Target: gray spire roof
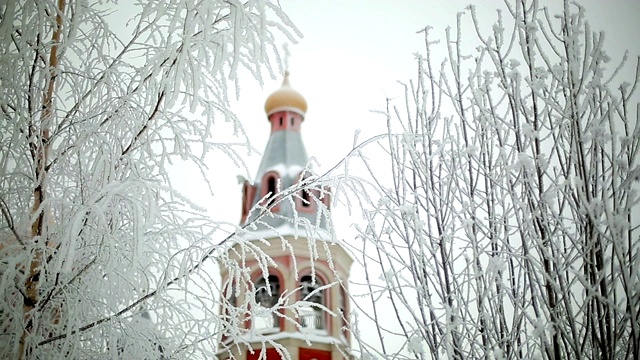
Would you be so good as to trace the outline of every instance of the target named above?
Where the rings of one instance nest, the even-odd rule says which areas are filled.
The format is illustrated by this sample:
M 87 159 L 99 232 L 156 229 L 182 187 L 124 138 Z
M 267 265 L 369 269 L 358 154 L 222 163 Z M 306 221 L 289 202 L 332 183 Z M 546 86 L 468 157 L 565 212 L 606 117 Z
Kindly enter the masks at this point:
M 255 205 L 263 198 L 267 185 L 263 178 L 267 173 L 274 172 L 278 175 L 280 193 L 287 193 L 287 189 L 295 185 L 303 178 L 312 174 L 307 153 L 299 131 L 287 130 L 280 130 L 272 133 L 268 142 L 258 171 L 255 180 L 256 191 L 251 203 Z M 318 216 L 321 206 L 317 205 L 314 212 L 305 212 L 296 210 L 296 199 L 300 197 L 295 195 L 284 198 L 279 198 L 279 205 L 260 219 L 257 223 L 258 230 L 277 230 L 279 235 L 291 235 L 282 233 L 282 227 L 287 227 L 298 232 L 302 236 L 304 232 L 295 221 L 307 221 L 311 226 L 319 225 L 320 229 L 328 230 L 327 223 L 325 216 Z M 254 210 L 247 220 L 251 221 L 260 215 L 260 211 Z
M 275 171 L 279 173 L 282 184 L 280 185 L 283 189 L 292 185 L 298 181 L 301 172 L 308 164 L 308 156 L 299 131 L 283 130 L 272 133 L 267 144 L 260 166 L 255 179 L 256 184 L 259 186 L 263 176 L 270 171 Z

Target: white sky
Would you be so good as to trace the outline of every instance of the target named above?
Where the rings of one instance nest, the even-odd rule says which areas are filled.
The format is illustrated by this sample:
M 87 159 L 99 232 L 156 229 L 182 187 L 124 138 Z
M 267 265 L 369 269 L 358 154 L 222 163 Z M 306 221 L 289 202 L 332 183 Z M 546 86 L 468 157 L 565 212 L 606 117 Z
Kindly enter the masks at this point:
M 281 6 L 304 35 L 298 44 L 290 45 L 291 85 L 305 96 L 309 105 L 302 131 L 308 154 L 318 159 L 320 165 L 315 169 L 320 173 L 330 168 L 352 148 L 354 132 L 360 130 L 360 140 L 385 131 L 385 119 L 369 111 L 373 109 L 384 109 L 386 97 L 393 98 L 402 94 L 397 82 L 415 78 L 416 70 L 413 54 L 419 52 L 424 53 L 424 37 L 416 32 L 428 25 L 432 27 L 430 39 L 444 39 L 446 26 L 455 26 L 457 12 L 464 10 L 468 3 L 476 4 L 478 16 L 485 24 L 484 29 L 489 31 L 496 18 L 496 8 L 505 8 L 504 2 L 496 0 L 401 0 L 329 0 L 315 1 L 281 0 Z M 589 0 L 580 2 L 586 9 L 588 18 L 594 30 L 604 30 L 606 34 L 605 46 L 612 59 L 611 65 L 620 60 L 624 49 L 630 48 L 632 58 L 640 54 L 640 0 Z M 262 152 L 269 137 L 269 128 L 263 108 L 266 97 L 281 85 L 281 78 L 268 80 L 262 89 L 250 79 L 245 78 L 240 81 L 240 98 L 233 108 L 237 113 L 255 147 Z M 223 159 L 213 164 L 210 179 L 214 184 L 215 197 L 211 198 L 199 196 L 198 200 L 209 209 L 215 219 L 237 223 L 240 216 L 241 188 L 235 177 L 243 172 Z M 349 220 L 344 217 L 345 209 L 338 207 L 334 212 L 339 237 L 349 236 Z M 253 178 L 260 162 L 259 154 L 245 158 Z M 540 2 L 560 10 L 562 4 L 560 0 Z M 475 42 L 475 34 L 470 34 L 464 41 Z M 438 64 L 443 55 L 435 54 Z
M 291 85 L 304 95 L 309 105 L 302 131 L 308 154 L 318 159 L 319 165 L 316 170 L 319 174 L 330 168 L 347 154 L 352 147 L 354 132 L 361 130 L 360 140 L 385 132 L 385 119 L 369 110 L 385 108 L 385 97 L 394 98 L 402 94 L 397 82 L 415 78 L 416 70 L 413 54 L 419 52 L 424 53 L 424 37 L 416 32 L 428 25 L 432 27 L 431 40 L 444 39 L 446 26 L 455 26 L 457 12 L 462 11 L 469 2 L 476 3 L 478 15 L 485 23 L 484 29 L 489 31 L 496 18 L 495 8 L 504 8 L 504 2 L 495 0 L 401 0 L 327 0 L 317 1 L 281 0 L 282 7 L 305 36 L 298 44 L 290 46 Z M 640 54 L 640 0 L 590 0 L 579 2 L 585 7 L 593 29 L 606 31 L 606 48 L 612 59 L 611 66 L 621 60 L 624 48 L 630 48 L 632 59 Z M 236 175 L 245 173 L 223 157 L 216 157 L 211 164 L 210 179 L 214 185 L 215 196 L 209 197 L 195 192 L 194 199 L 207 208 L 214 219 L 237 224 L 240 218 L 241 186 L 237 183 Z M 269 137 L 269 127 L 263 108 L 266 97 L 280 86 L 282 78 L 268 80 L 263 89 L 247 78 L 241 80 L 240 98 L 233 106 L 255 147 L 262 152 Z M 338 206 L 332 213 L 338 236 L 349 241 L 355 234 L 350 222 L 359 220 L 357 216 L 348 217 L 346 206 Z M 250 178 L 254 177 L 261 159 L 259 153 L 245 158 L 250 170 Z M 541 1 L 560 9 L 562 1 Z M 361 276 L 361 270 L 354 266 L 351 278 Z M 475 42 L 475 34 L 470 34 L 465 41 Z M 435 54 L 439 64 L 444 54 Z

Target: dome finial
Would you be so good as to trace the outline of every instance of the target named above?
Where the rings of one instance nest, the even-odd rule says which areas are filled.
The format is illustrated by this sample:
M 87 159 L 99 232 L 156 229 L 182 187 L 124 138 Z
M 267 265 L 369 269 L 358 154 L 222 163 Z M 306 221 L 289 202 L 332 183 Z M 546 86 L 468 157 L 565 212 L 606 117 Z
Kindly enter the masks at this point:
M 285 80 L 286 82 L 289 72 L 289 65 L 290 53 L 288 43 L 284 42 L 286 43 L 283 43 L 284 59 L 284 63 L 285 73 L 284 71 Z
M 283 43 L 282 47 L 284 50 L 284 78 L 282 81 L 282 86 L 268 97 L 264 105 L 264 109 L 268 116 L 279 111 L 294 111 L 304 116 L 307 111 L 307 102 L 302 94 L 294 90 L 289 83 L 289 47 L 287 43 Z
M 282 86 L 290 86 L 289 82 L 289 78 L 290 72 L 287 70 L 285 70 L 284 75 Z
M 304 97 L 290 86 L 289 79 L 290 74 L 287 67 L 285 68 L 284 77 L 281 88 L 272 93 L 267 99 L 265 105 L 265 111 L 268 116 L 279 111 L 294 111 L 304 116 L 307 110 L 307 103 Z

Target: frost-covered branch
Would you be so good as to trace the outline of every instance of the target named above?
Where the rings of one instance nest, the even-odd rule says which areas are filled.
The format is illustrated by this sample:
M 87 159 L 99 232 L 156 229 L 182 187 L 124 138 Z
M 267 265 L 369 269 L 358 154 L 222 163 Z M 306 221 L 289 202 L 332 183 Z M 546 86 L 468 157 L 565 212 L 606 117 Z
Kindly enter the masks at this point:
M 640 146 L 638 112 L 638 64 L 608 66 L 612 58 L 604 52 L 604 35 L 592 30 L 580 5 L 565 0 L 562 13 L 554 17 L 536 1 L 504 2 L 505 11 L 491 29 L 483 30 L 472 6 L 458 16 L 456 28 L 446 31 L 443 49 L 447 55 L 439 68 L 434 57 L 440 44 L 431 40 L 431 29 L 424 29 L 426 55 L 417 57 L 418 77 L 404 86 L 404 101 L 382 111 L 388 122 L 387 142 L 379 142 L 389 163 L 384 169 L 364 161 L 372 179 L 364 197 L 370 199 L 364 210 L 364 226 L 358 227 L 360 241 L 353 248 L 369 277 L 361 289 L 369 303 L 362 303 L 361 323 L 377 322 L 379 345 L 356 333 L 364 355 L 422 359 L 534 358 L 557 359 L 622 359 L 638 357 L 640 309 L 638 262 L 640 251 L 638 228 L 638 151 Z M 372 308 L 393 309 L 394 318 L 380 318 Z
M 210 219 L 172 185 L 177 161 L 201 175 L 200 180 L 207 185 L 209 154 L 220 151 L 242 167 L 241 151 L 252 148 L 239 121 L 229 108 L 229 95 L 237 95 L 238 81 L 249 73 L 261 84 L 264 74 L 274 77 L 273 59 L 278 59 L 276 41 L 279 35 L 294 40 L 299 34 L 277 4 L 266 1 L 224 2 L 157 1 L 147 3 L 114 5 L 110 2 L 42 1 L 12 1 L 0 7 L 0 85 L 0 297 L 0 358 L 115 358 L 125 352 L 128 358 L 156 358 L 160 347 L 165 355 L 181 348 L 195 358 L 209 357 L 215 344 L 218 314 L 213 312 L 217 299 L 216 288 L 199 287 L 198 307 L 191 301 L 172 301 L 178 295 L 193 297 L 189 282 L 212 280 L 200 266 L 216 250 L 214 243 L 231 235 L 236 227 Z M 233 124 L 233 143 L 217 143 L 212 136 L 222 122 Z M 194 331 L 198 318 L 194 308 L 209 312 L 210 324 Z M 152 313 L 155 328 L 152 336 L 139 315 Z M 136 339 L 135 344 L 124 344 L 122 338 Z

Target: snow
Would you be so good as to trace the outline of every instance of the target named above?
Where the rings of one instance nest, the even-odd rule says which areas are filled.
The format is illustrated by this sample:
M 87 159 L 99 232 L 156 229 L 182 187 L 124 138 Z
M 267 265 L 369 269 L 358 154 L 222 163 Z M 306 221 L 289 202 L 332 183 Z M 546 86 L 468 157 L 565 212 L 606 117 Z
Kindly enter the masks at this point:
M 345 344 L 340 340 L 321 332 L 285 332 L 280 331 L 272 333 L 264 334 L 246 333 L 239 336 L 233 341 L 237 343 L 254 343 L 261 342 L 259 343 L 270 342 L 279 342 L 288 339 L 295 339 L 318 344 Z M 218 354 L 226 353 L 227 349 L 219 349 Z
M 408 350 L 414 353 L 421 354 L 423 354 L 425 351 L 423 344 L 423 341 L 421 337 L 417 335 L 415 335 L 410 337 L 407 346 L 408 346 Z
M 285 177 L 285 176 L 290 178 L 295 179 L 299 178 L 303 171 L 309 171 L 309 169 L 302 166 L 293 164 L 287 165 L 283 163 L 278 163 L 273 165 L 266 169 L 265 168 L 265 173 L 270 171 L 274 171 L 281 175 L 279 176 Z M 261 179 L 257 179 L 256 181 L 261 181 Z
M 300 237 L 306 237 L 309 235 L 306 228 L 301 227 L 303 226 L 294 226 L 291 224 L 287 223 L 277 227 L 257 230 L 252 230 L 249 228 L 245 228 L 239 235 L 240 238 L 247 241 L 260 240 L 272 238 L 277 238 L 291 236 L 295 238 Z M 329 242 L 335 242 L 335 239 L 330 232 L 321 228 L 313 228 L 310 236 L 314 239 Z

